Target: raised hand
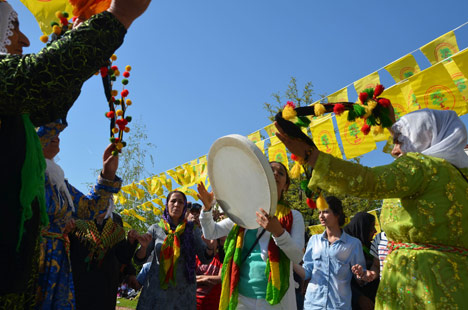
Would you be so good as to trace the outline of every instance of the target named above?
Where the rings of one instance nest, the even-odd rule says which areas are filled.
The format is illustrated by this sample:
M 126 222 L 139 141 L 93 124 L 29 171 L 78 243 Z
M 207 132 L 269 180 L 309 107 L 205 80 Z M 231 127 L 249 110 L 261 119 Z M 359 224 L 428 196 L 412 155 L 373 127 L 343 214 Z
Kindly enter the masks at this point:
M 256 220 L 258 224 L 266 230 L 273 234 L 276 238 L 283 234 L 284 230 L 276 216 L 271 216 L 262 208 L 259 209 L 260 212 L 257 211 L 256 214 L 257 219 Z
M 128 230 L 127 239 L 128 240 L 130 244 L 134 244 L 135 240 L 137 240 L 137 239 L 139 236 L 138 232 L 135 230 L 133 229 L 129 231 Z
M 115 178 L 115 174 L 118 167 L 119 160 L 118 156 L 116 156 L 112 155 L 112 151 L 116 148 L 114 144 L 110 144 L 105 150 L 103 156 L 103 166 L 102 175 L 105 179 L 113 181 Z
M 133 21 L 138 18 L 142 14 L 143 14 L 149 5 L 152 0 L 112 0 L 110 7 L 107 11 L 111 13 L 128 29 Z
M 204 206 L 204 211 L 209 211 L 212 207 L 214 200 L 214 196 L 213 192 L 208 192 L 206 188 L 202 182 L 201 182 L 197 184 L 197 189 L 198 193 L 197 195 L 198 197 L 202 202 Z

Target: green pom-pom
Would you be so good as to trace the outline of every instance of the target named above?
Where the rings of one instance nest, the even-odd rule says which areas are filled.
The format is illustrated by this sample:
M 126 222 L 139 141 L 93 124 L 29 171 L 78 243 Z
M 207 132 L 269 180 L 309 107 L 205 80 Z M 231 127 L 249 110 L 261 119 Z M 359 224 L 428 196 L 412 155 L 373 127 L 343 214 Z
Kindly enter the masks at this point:
M 373 98 L 374 93 L 374 89 L 372 88 L 367 88 L 369 89 L 365 89 L 364 92 L 366 92 L 368 94 L 368 98 L 370 99 Z
M 115 75 L 112 75 L 110 79 L 112 80 L 110 81 L 116 81 L 116 79 Z
M 356 114 L 354 110 L 354 109 L 350 110 L 349 109 L 347 120 L 351 122 L 355 120 L 356 118 Z
M 376 125 L 376 120 L 374 116 L 372 115 L 368 117 L 366 122 L 368 122 L 366 123 L 370 126 L 372 126 Z
M 57 26 L 60 25 L 56 22 L 54 21 L 50 23 L 51 27 L 53 27 L 57 25 Z
M 306 191 L 308 188 L 308 182 L 309 184 L 308 180 L 302 180 L 300 184 L 300 188 L 304 191 Z
M 113 143 L 115 142 L 115 137 L 110 137 L 110 142 Z
M 360 117 L 366 114 L 366 112 L 365 108 L 360 105 L 356 104 L 353 105 L 353 109 L 355 113 L 356 118 L 357 117 Z
M 113 150 L 112 153 L 113 156 L 118 156 L 119 152 L 117 150 Z
M 119 99 L 115 99 L 114 104 L 116 105 L 120 105 L 121 104 L 121 100 Z
M 124 85 L 127 85 L 129 83 L 128 79 L 124 79 L 120 82 Z
M 308 127 L 311 122 L 310 119 L 304 116 L 299 116 L 298 115 L 297 120 L 295 123 L 297 126 L 304 127 Z
M 126 116 L 125 119 L 129 122 L 133 121 L 132 120 L 132 117 L 130 116 Z
M 66 12 L 62 12 L 63 17 L 67 18 L 68 20 L 69 14 Z
M 127 143 L 124 141 L 120 142 L 122 143 L 123 147 L 126 147 Z

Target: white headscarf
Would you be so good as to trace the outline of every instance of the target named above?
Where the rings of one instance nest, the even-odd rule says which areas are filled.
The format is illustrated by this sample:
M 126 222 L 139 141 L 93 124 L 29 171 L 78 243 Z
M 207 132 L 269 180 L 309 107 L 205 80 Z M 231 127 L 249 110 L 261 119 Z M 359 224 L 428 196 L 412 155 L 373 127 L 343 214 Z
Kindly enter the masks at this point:
M 17 13 L 13 9 L 10 4 L 6 2 L 0 1 L 0 54 L 8 54 L 6 47 L 12 44 L 9 38 L 13 35 L 12 29 L 14 29 L 13 23 L 18 17 Z
M 426 109 L 415 111 L 403 116 L 392 126 L 392 130 L 400 143 L 402 152 L 417 152 L 426 155 L 441 158 L 446 160 L 459 168 L 468 168 L 468 156 L 464 151 L 467 141 L 467 131 L 465 126 L 454 111 L 446 111 Z
M 50 183 L 54 186 L 56 186 L 57 190 L 68 200 L 68 204 L 71 208 L 73 213 L 75 210 L 75 206 L 74 208 L 73 200 L 67 187 L 65 182 L 64 173 L 63 169 L 57 164 L 53 160 L 45 158 L 47 166 L 45 173 L 48 177 Z

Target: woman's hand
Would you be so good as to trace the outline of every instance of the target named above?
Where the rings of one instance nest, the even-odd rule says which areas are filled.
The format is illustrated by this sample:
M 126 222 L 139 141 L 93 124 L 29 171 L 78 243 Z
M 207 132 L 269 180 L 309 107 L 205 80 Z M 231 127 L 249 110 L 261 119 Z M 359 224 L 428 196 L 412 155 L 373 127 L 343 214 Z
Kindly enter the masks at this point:
M 147 8 L 151 0 L 112 0 L 111 4 L 108 10 L 111 13 L 128 29 L 132 22 L 142 14 Z
M 103 156 L 103 169 L 101 173 L 103 178 L 113 181 L 115 178 L 115 174 L 118 167 L 119 160 L 118 156 L 116 156 L 112 155 L 112 152 L 115 148 L 115 144 L 110 144 L 105 150 Z
M 291 153 L 295 154 L 295 155 L 305 159 L 307 158 L 307 163 L 313 168 L 320 152 L 319 152 L 317 148 L 314 148 L 302 140 L 293 138 L 286 134 L 277 122 L 274 123 L 278 131 L 275 135 L 281 140 Z
M 138 232 L 135 230 L 133 229 L 129 231 L 127 235 L 127 240 L 128 240 L 130 244 L 134 244 L 135 240 L 137 240 L 137 239 L 139 236 Z
M 202 202 L 204 206 L 204 211 L 210 211 L 214 202 L 214 196 L 213 192 L 208 192 L 206 188 L 202 182 L 201 182 L 197 184 L 197 191 L 198 191 L 197 195 L 198 197 Z
M 361 281 L 369 282 L 373 281 L 377 277 L 377 273 L 373 271 L 368 270 L 364 271 L 363 270 L 362 266 L 358 264 L 357 264 L 351 267 L 351 269 L 352 273 L 355 275 L 358 280 L 363 280 Z
M 149 244 L 152 240 L 153 239 L 151 234 L 145 233 L 147 234 L 138 235 L 137 239 L 141 246 L 141 248 L 147 248 Z
M 257 219 L 256 220 L 258 224 L 266 230 L 273 234 L 276 238 L 282 235 L 284 231 L 284 229 L 281 225 L 276 216 L 269 216 L 269 215 L 264 209 L 260 208 L 259 213 L 257 210 L 256 215 Z

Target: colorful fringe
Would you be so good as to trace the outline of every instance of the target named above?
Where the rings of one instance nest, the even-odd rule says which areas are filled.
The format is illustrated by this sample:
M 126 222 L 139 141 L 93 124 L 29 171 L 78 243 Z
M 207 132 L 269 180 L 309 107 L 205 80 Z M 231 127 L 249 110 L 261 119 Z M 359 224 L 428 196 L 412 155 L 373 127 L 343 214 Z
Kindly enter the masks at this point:
M 185 220 L 176 227 L 175 231 L 172 231 L 169 223 L 163 219 L 159 222 L 159 226 L 166 232 L 166 237 L 162 245 L 160 257 L 160 268 L 159 272 L 160 282 L 161 288 L 167 289 L 170 282 L 174 286 L 176 285 L 175 280 L 175 268 L 178 260 L 180 256 L 180 236 L 185 230 L 186 225 L 187 221 Z
M 240 270 L 241 256 L 244 238 L 244 228 L 239 227 L 236 223 L 226 239 L 224 248 L 226 253 L 222 269 L 222 289 L 219 307 L 220 310 L 232 310 L 236 309 L 238 301 L 238 284 L 240 277 Z M 290 267 L 290 260 L 276 245 L 273 239 L 270 238 L 268 249 L 268 257 L 266 270 L 266 274 L 268 281 L 266 296 L 266 300 L 273 305 L 279 303 L 289 287 Z M 277 207 L 275 215 L 278 219 L 283 227 L 290 233 L 292 224 L 293 219 L 291 210 L 287 204 L 280 202 Z

